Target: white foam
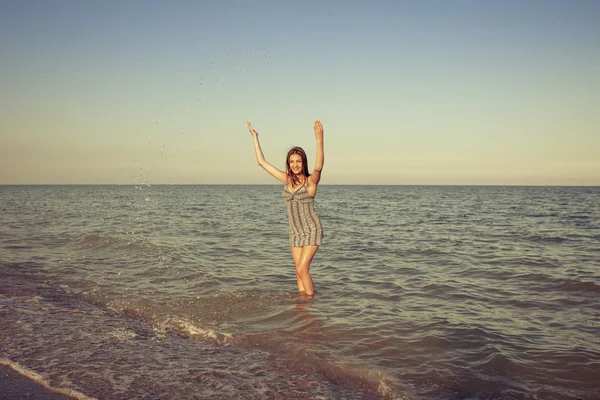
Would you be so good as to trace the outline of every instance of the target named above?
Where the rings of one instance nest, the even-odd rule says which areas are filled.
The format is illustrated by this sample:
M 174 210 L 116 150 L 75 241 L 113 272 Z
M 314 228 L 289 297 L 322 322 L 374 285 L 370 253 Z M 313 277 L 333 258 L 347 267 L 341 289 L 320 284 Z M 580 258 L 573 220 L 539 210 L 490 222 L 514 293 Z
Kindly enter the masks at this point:
M 182 331 L 186 334 L 190 336 L 198 336 L 214 340 L 219 344 L 223 344 L 229 342 L 233 339 L 233 335 L 229 333 L 218 332 L 212 329 L 207 329 L 199 327 L 188 321 L 178 318 L 170 317 L 167 321 L 167 327 L 175 327 Z
M 108 332 L 103 335 L 103 337 L 109 339 L 113 339 L 119 342 L 125 342 L 134 339 L 138 336 L 134 331 L 128 330 L 124 328 L 120 328 Z

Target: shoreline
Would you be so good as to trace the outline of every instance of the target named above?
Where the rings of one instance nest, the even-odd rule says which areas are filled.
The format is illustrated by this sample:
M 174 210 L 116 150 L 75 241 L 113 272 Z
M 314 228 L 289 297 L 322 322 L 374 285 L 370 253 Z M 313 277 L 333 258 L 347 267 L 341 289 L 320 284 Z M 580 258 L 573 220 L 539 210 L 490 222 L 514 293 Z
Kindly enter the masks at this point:
M 6 359 L 0 359 L 0 396 L 0 400 L 13 400 L 29 398 L 33 399 L 56 400 L 71 400 L 76 399 L 89 400 L 94 399 L 81 393 L 68 389 L 64 389 L 52 387 L 49 383 L 38 374 L 23 367 L 18 364 Z

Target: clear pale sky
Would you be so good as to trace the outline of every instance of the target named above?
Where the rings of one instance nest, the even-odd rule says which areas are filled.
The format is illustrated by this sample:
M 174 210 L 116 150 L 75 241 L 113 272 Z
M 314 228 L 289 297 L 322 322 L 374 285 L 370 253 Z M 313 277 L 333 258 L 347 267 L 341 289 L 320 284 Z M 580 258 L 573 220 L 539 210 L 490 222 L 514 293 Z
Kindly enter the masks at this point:
M 318 118 L 325 127 L 325 162 L 322 184 L 600 185 L 600 0 L 443 1 L 152 1 L 0 1 L 0 184 L 278 183 L 257 165 L 245 121 L 250 120 L 257 131 L 267 160 L 283 170 L 287 149 L 298 144 L 306 149 L 312 169 L 316 148 L 312 124 Z

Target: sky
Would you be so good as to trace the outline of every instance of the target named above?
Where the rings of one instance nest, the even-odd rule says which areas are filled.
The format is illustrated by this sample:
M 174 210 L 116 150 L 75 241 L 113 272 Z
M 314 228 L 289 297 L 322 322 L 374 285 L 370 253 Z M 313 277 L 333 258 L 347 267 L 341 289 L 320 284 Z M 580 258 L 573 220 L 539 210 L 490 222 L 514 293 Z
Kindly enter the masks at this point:
M 0 184 L 277 184 L 276 180 L 257 165 L 246 120 L 256 128 L 267 161 L 284 170 L 286 152 L 295 144 L 305 148 L 312 169 L 316 151 L 313 123 L 318 118 L 324 125 L 325 161 L 321 184 L 460 185 L 600 185 L 600 2 L 593 0 L 551 0 L 291 1 L 80 1 L 0 0 Z

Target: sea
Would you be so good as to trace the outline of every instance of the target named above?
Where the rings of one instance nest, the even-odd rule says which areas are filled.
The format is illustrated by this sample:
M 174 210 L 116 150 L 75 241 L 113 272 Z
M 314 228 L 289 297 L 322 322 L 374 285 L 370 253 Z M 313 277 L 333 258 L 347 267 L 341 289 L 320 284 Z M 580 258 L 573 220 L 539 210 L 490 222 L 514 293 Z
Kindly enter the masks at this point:
M 600 187 L 424 186 L 319 185 L 315 206 L 324 227 L 324 238 L 310 269 L 315 285 L 314 298 L 297 293 L 295 270 L 289 246 L 287 213 L 280 185 L 144 185 L 0 186 L 0 362 L 32 372 L 52 386 L 99 399 L 600 399 Z

